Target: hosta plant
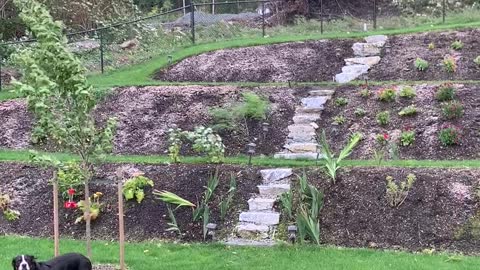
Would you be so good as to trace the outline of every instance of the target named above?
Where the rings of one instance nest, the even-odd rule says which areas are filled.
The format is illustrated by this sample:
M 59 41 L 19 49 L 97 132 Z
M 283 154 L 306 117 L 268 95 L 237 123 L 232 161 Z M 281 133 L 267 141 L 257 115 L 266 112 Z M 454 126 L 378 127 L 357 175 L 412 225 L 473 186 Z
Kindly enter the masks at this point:
M 331 150 L 326 138 L 325 131 L 322 131 L 320 138 L 320 144 L 322 148 L 323 157 L 322 157 L 325 161 L 325 166 L 327 174 L 331 179 L 332 182 L 335 183 L 337 178 L 337 171 L 342 167 L 341 162 L 351 154 L 353 150 L 358 144 L 362 138 L 362 135 L 359 133 L 354 133 L 351 137 L 347 145 L 343 148 L 338 157 L 335 157 Z
M 443 64 L 445 71 L 447 71 L 449 73 L 455 73 L 457 69 L 457 63 L 456 59 L 452 56 L 445 56 L 444 61 L 443 59 Z
M 366 115 L 366 110 L 365 110 L 362 108 L 357 108 L 354 113 L 357 117 L 362 117 Z
M 399 95 L 399 96 L 403 98 L 410 99 L 414 98 L 416 95 L 416 91 L 413 87 L 409 86 L 405 86 L 400 90 Z
M 129 179 L 124 183 L 122 192 L 125 197 L 126 200 L 136 199 L 138 203 L 142 202 L 145 196 L 144 188 L 148 186 L 149 186 L 153 187 L 154 185 L 153 180 L 150 179 L 142 175 L 137 175 L 139 176 L 133 176 L 135 177 Z
M 451 48 L 455 50 L 459 50 L 463 49 L 464 45 L 462 41 L 458 40 L 454 41 L 451 45 Z
M 403 131 L 402 132 L 400 136 L 400 141 L 402 146 L 409 146 L 413 144 L 415 140 L 415 130 L 408 129 Z
M 412 116 L 417 114 L 417 109 L 415 105 L 410 105 L 408 106 L 403 108 L 398 114 L 400 116 Z
M 214 133 L 212 129 L 201 126 L 195 128 L 194 132 L 187 132 L 186 136 L 193 144 L 192 146 L 195 151 L 201 153 L 205 153 L 209 157 L 210 161 L 214 163 L 218 163 L 222 162 L 224 158 L 225 148 L 222 139 L 219 135 Z
M 395 88 L 382 88 L 384 89 L 380 89 L 377 93 L 377 96 L 378 100 L 385 102 L 391 102 L 395 101 L 396 97 L 396 92 Z
M 347 99 L 343 97 L 338 97 L 340 98 L 336 98 L 335 101 L 335 106 L 339 107 L 346 106 L 348 103 L 349 102 L 348 99 Z
M 377 123 L 382 126 L 385 126 L 389 124 L 390 120 L 390 112 L 388 111 L 382 111 L 384 112 L 379 112 L 377 115 Z

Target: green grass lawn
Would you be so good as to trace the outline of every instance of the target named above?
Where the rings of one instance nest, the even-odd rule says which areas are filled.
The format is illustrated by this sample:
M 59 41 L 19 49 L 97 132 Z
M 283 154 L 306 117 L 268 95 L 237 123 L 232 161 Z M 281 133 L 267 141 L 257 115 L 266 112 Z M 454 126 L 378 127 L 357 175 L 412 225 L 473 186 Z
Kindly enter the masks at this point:
M 130 270 L 142 270 L 171 269 L 186 270 L 245 269 L 278 270 L 282 269 L 349 270 L 458 270 L 478 269 L 480 265 L 480 258 L 445 254 L 436 255 L 413 254 L 401 252 L 379 251 L 360 249 L 345 249 L 326 247 L 302 246 L 282 246 L 270 248 L 232 247 L 221 245 L 148 243 L 131 243 L 126 245 L 126 262 Z M 0 237 L 0 269 L 10 269 L 11 258 L 18 254 L 32 254 L 43 260 L 51 258 L 53 254 L 53 241 L 44 239 L 37 239 L 18 237 Z M 108 242 L 93 242 L 93 263 L 97 264 L 103 263 L 118 264 L 118 247 L 116 243 Z M 84 252 L 83 242 L 70 240 L 61 240 L 61 253 L 72 252 Z
M 391 35 L 412 33 L 416 32 L 437 31 L 477 27 L 480 26 L 480 22 L 476 22 L 462 23 L 457 22 L 449 24 L 426 25 L 408 28 L 386 30 L 382 30 L 367 32 L 357 32 L 353 33 L 347 32 L 333 32 L 324 34 L 300 35 L 289 34 L 272 37 L 254 37 L 221 41 L 210 43 L 199 44 L 179 49 L 171 54 L 173 62 L 177 62 L 185 58 L 207 52 L 221 49 L 243 47 L 299 41 L 341 38 L 358 38 L 376 34 L 382 34 Z M 168 60 L 166 55 L 159 55 L 146 62 L 140 64 L 122 68 L 103 74 L 97 74 L 89 76 L 89 82 L 98 87 L 131 86 L 156 85 L 165 84 L 154 80 L 151 78 L 155 71 L 168 65 Z
M 345 160 L 342 164 L 346 166 L 355 167 L 375 167 L 380 166 L 391 167 L 446 168 L 480 168 L 480 160 L 387 160 L 378 165 L 375 160 Z M 155 164 L 169 164 L 170 160 L 168 156 L 154 155 L 110 155 L 105 158 L 104 162 L 109 163 Z M 252 157 L 252 166 L 279 167 L 311 167 L 316 165 L 316 161 L 312 160 L 293 160 L 275 159 L 271 157 Z M 25 150 L 18 150 L 0 149 L 0 162 L 29 162 L 30 153 Z M 226 157 L 223 164 L 242 165 L 248 165 L 248 156 L 238 156 L 234 157 Z M 204 157 L 188 156 L 181 159 L 180 163 L 187 164 L 204 164 L 209 163 L 208 159 Z M 79 158 L 73 155 L 64 153 L 53 153 L 53 156 L 60 160 L 65 161 Z

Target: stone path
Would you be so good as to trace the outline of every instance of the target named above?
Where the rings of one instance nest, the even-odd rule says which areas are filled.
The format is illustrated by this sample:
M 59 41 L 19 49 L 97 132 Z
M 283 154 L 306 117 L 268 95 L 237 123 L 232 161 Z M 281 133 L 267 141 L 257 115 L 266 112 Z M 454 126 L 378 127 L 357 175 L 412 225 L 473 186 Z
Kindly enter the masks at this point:
M 355 57 L 351 58 L 345 59 L 346 66 L 342 67 L 342 73 L 335 75 L 335 81 L 339 83 L 346 83 L 356 79 L 362 75 L 368 73 L 368 70 L 374 65 L 378 64 L 382 58 L 380 57 L 382 48 L 384 47 L 387 40 L 387 36 L 381 35 L 374 36 L 370 36 L 365 38 L 366 43 L 357 43 L 353 44 L 352 48 L 354 52 Z
M 258 186 L 259 193 L 252 196 L 248 201 L 249 209 L 239 214 L 239 222 L 235 231 L 235 237 L 229 239 L 225 244 L 232 245 L 243 245 L 266 246 L 273 245 L 274 241 L 273 237 L 277 226 L 280 220 L 280 213 L 274 209 L 274 205 L 277 200 L 279 195 L 290 190 L 290 177 L 293 173 L 292 169 L 286 168 L 272 169 L 261 170 L 262 180 L 262 184 Z
M 289 132 L 286 145 L 284 145 L 284 149 L 282 152 L 275 154 L 274 158 L 295 159 L 317 159 L 317 142 L 316 135 L 318 127 L 316 123 L 320 118 L 326 102 L 331 98 L 334 93 L 334 90 L 317 89 L 309 91 L 309 96 L 301 100 L 301 104 L 296 109 L 292 125 L 288 126 Z

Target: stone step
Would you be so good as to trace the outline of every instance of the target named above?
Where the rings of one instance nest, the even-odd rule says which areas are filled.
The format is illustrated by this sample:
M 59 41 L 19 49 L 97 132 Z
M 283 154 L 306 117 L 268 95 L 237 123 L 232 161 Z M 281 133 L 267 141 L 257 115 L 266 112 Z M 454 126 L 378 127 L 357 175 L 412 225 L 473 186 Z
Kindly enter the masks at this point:
M 355 56 L 361 57 L 372 56 L 377 56 L 381 54 L 381 47 L 382 47 L 380 43 L 354 43 L 352 47 Z
M 251 239 L 252 238 L 264 238 L 262 239 L 268 238 L 268 234 L 270 229 L 270 227 L 266 225 L 258 225 L 251 223 L 242 223 L 238 225 L 237 225 L 235 230 L 237 235 L 243 238 Z
M 384 46 L 388 39 L 388 37 L 384 35 L 375 35 L 371 36 L 365 37 L 365 41 L 368 43 L 374 44 L 379 47 L 383 47 Z
M 323 109 L 325 104 L 328 100 L 328 98 L 324 96 L 312 96 L 314 97 L 309 97 L 301 99 L 302 107 L 302 108 L 307 109 Z
M 256 240 L 237 238 L 229 238 L 225 243 L 226 245 L 233 246 L 244 246 L 263 247 L 270 247 L 275 245 L 275 241 L 266 239 L 264 240 Z
M 316 135 L 315 133 L 303 134 L 293 133 L 289 133 L 287 136 L 287 142 L 288 144 L 295 143 L 312 143 L 316 142 Z
M 370 67 L 367 65 L 358 64 L 354 65 L 344 66 L 342 69 L 342 73 L 348 73 L 359 74 L 359 75 L 367 73 Z
M 312 96 L 325 96 L 327 99 L 331 97 L 335 92 L 335 90 L 311 90 L 310 92 L 309 90 L 309 95 Z
M 278 153 L 274 155 L 274 158 L 282 159 L 301 160 L 315 160 L 317 157 L 317 153 L 312 153 Z M 322 155 L 321 153 L 319 156 L 319 159 L 321 159 Z
M 316 152 L 318 144 L 316 143 L 292 143 L 284 146 L 284 148 L 289 150 L 290 152 L 295 153 L 301 153 Z
M 240 214 L 239 221 L 242 222 L 253 223 L 259 225 L 275 225 L 279 224 L 280 214 L 276 212 L 243 212 Z
M 356 79 L 362 75 L 363 74 L 351 73 L 340 73 L 335 76 L 335 81 L 342 84 L 345 83 L 347 83 Z
M 296 114 L 293 118 L 294 125 L 295 124 L 310 124 L 310 123 L 318 121 L 320 118 L 320 114 L 316 113 L 302 113 L 300 114 Z
M 263 181 L 263 183 L 269 183 L 278 181 L 288 177 L 292 175 L 293 173 L 292 169 L 288 168 L 278 168 L 274 169 L 265 169 L 260 171 Z
M 270 184 L 268 185 L 258 185 L 259 192 L 260 196 L 265 197 L 272 198 L 276 198 L 281 194 L 286 192 L 290 190 L 290 184 Z
M 379 63 L 381 59 L 379 56 L 373 56 L 371 57 L 364 57 L 348 58 L 344 60 L 347 66 L 354 65 L 366 65 L 370 67 Z
M 249 207 L 249 211 L 257 211 L 272 210 L 275 202 L 276 202 L 276 199 L 270 198 L 264 198 L 259 197 L 255 198 L 250 198 L 248 201 Z

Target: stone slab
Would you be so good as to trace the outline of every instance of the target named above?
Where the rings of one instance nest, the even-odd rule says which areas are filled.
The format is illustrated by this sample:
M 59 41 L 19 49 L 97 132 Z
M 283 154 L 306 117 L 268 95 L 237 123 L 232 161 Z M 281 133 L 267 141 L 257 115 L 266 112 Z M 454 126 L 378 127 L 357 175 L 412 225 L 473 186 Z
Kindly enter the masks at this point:
M 320 120 L 320 114 L 318 113 L 303 113 L 299 114 L 296 114 L 293 118 L 294 125 L 295 124 L 309 124 L 316 121 Z
M 259 211 L 272 210 L 275 202 L 276 202 L 276 199 L 272 198 L 263 198 L 260 197 L 256 198 L 252 198 L 248 200 L 249 207 L 249 211 Z
M 322 90 L 313 90 L 309 91 L 309 95 L 312 96 L 324 96 L 328 98 L 334 94 L 335 92 L 335 90 L 326 90 L 320 89 Z
M 342 73 L 346 73 L 359 74 L 359 75 L 367 73 L 370 68 L 368 65 L 359 64 L 355 64 L 355 65 L 344 66 L 342 69 Z
M 234 246 L 245 246 L 264 247 L 269 247 L 274 246 L 276 242 L 272 240 L 254 240 L 238 238 L 229 238 L 225 243 L 225 245 Z
M 292 169 L 288 168 L 277 168 L 275 169 L 269 169 L 261 170 L 260 172 L 264 183 L 265 182 L 266 183 L 278 181 L 288 177 L 292 175 L 293 173 Z
M 347 73 L 340 73 L 335 76 L 335 81 L 342 84 L 345 83 L 347 83 L 356 79 L 362 75 L 363 74 Z
M 299 160 L 315 160 L 317 157 L 317 153 L 278 153 L 274 155 L 274 158 L 282 159 Z M 320 159 L 322 156 L 322 154 L 320 154 L 319 157 Z
M 381 47 L 377 46 L 376 44 L 368 43 L 354 43 L 352 47 L 355 56 L 361 57 L 372 56 L 377 56 L 381 54 Z
M 240 215 L 239 220 L 240 222 L 244 222 L 253 223 L 259 225 L 275 225 L 279 224 L 280 214 L 275 212 L 242 212 Z
M 295 153 L 315 152 L 316 152 L 317 146 L 319 144 L 315 143 L 293 143 L 291 144 L 286 144 L 284 148 L 288 149 L 290 152 Z
M 272 184 L 268 185 L 261 185 L 257 186 L 259 190 L 260 195 L 264 197 L 275 198 L 281 194 L 289 191 L 291 187 L 290 186 L 289 184 Z
M 368 57 L 363 57 L 349 58 L 345 59 L 345 62 L 347 66 L 354 65 L 366 65 L 370 67 L 379 63 L 381 59 L 379 56 L 372 56 Z
M 385 35 L 375 35 L 373 36 L 369 36 L 365 38 L 365 41 L 368 43 L 376 44 L 376 46 L 378 46 L 383 47 L 387 41 L 388 39 L 389 38 Z
M 323 96 L 313 96 L 315 97 L 310 97 L 304 98 L 301 100 L 302 104 L 302 107 L 306 109 L 323 109 L 323 108 L 325 104 L 328 100 L 329 99 Z

